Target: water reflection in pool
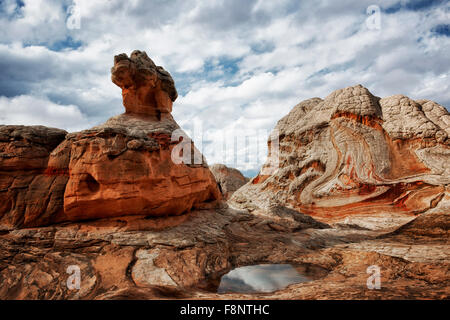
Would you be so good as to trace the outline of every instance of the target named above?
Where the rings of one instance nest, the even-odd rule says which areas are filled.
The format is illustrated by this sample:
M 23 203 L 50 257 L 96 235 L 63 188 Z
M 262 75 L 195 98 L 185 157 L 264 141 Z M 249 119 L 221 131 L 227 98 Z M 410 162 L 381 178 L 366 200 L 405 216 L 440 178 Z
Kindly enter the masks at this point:
M 296 268 L 289 264 L 261 264 L 259 265 L 247 266 L 234 269 L 222 277 L 218 291 L 218 293 L 230 293 L 228 292 L 241 293 L 272 292 L 286 287 L 291 284 L 312 281 L 313 279 L 299 273 Z

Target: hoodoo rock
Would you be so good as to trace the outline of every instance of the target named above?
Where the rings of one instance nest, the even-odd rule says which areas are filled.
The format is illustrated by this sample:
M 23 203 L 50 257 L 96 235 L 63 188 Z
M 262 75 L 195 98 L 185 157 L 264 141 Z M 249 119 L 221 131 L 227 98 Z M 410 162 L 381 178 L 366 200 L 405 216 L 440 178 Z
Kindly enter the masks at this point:
M 234 206 L 244 208 L 268 208 L 273 203 L 280 203 L 328 222 L 354 214 L 374 214 L 386 212 L 404 214 L 415 214 L 420 213 L 436 205 L 445 194 L 445 185 L 450 184 L 450 116 L 446 109 L 434 102 L 425 100 L 415 101 L 401 95 L 381 99 L 372 95 L 366 88 L 358 85 L 333 92 L 325 100 L 314 98 L 301 102 L 286 116 L 279 121 L 275 129 L 279 134 L 279 153 L 273 153 L 269 156 L 266 167 L 274 163 L 274 157 L 279 157 L 279 167 L 270 174 L 261 173 L 233 195 L 231 201 Z
M 40 127 L 0 126 L 0 170 L 2 174 L 0 180 L 0 222 L 3 229 L 27 226 L 36 226 L 65 221 L 75 221 L 131 215 L 155 216 L 178 215 L 206 202 L 213 202 L 221 198 L 221 194 L 204 158 L 171 116 L 172 102 L 178 97 L 171 75 L 161 67 L 157 67 L 144 52 L 134 51 L 129 59 L 124 53 L 115 57 L 111 80 L 122 88 L 125 113 L 110 119 L 105 123 L 91 129 L 69 134 L 61 130 Z M 183 153 L 187 151 L 195 151 L 194 157 Z M 180 149 L 181 142 L 190 147 Z

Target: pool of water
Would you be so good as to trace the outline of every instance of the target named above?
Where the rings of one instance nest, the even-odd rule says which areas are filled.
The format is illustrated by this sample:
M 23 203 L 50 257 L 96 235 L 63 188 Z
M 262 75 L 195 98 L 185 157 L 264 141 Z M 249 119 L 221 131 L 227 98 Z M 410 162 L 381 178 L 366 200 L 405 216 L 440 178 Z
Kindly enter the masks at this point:
M 294 267 L 293 265 L 287 264 L 262 264 L 256 265 L 235 268 L 221 278 L 221 281 L 217 293 L 248 293 L 269 292 L 273 292 L 284 288 L 291 284 L 297 283 L 301 283 L 315 280 L 318 277 L 309 274 L 305 268 Z

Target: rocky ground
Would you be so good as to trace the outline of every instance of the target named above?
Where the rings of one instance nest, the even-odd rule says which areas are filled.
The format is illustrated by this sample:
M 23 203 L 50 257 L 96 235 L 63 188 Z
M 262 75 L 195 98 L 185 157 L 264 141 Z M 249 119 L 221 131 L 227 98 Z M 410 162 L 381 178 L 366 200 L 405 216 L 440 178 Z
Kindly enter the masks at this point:
M 163 218 L 125 217 L 80 223 L 69 223 L 39 228 L 20 229 L 3 233 L 0 237 L 1 299 L 238 299 L 449 299 L 450 285 L 449 203 L 449 195 L 439 206 L 420 216 L 407 218 L 393 216 L 380 219 L 372 217 L 372 222 L 364 226 L 344 221 L 328 226 L 288 209 L 277 207 L 274 213 L 256 213 L 230 208 L 198 210 L 181 216 Z M 295 284 L 273 293 L 247 294 L 216 294 L 221 276 L 236 267 L 262 263 L 290 263 L 300 268 L 314 270 L 316 281 Z M 66 269 L 73 264 L 81 269 L 81 290 L 68 290 L 66 282 L 70 275 Z M 381 288 L 370 290 L 367 286 L 367 268 L 372 265 L 380 266 L 381 273 Z

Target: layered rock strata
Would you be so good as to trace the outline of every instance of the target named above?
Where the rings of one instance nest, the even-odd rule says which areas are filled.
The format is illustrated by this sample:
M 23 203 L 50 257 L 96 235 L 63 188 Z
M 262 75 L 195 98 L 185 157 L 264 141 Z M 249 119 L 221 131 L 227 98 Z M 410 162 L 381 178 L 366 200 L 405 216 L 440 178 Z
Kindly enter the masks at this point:
M 51 152 L 64 140 L 67 132 L 63 130 L 37 126 L 0 126 L 0 230 L 13 228 L 17 226 L 27 225 L 32 221 L 38 224 L 49 222 L 50 217 L 58 215 L 62 211 L 65 186 L 68 180 L 68 176 L 64 174 L 48 174 L 48 164 Z
M 450 116 L 445 108 L 431 101 L 423 100 L 415 101 L 401 95 L 381 99 L 372 95 L 366 88 L 359 85 L 335 91 L 324 99 L 314 98 L 301 102 L 286 116 L 279 121 L 275 129 L 280 135 L 279 153 L 269 156 L 266 167 L 279 160 L 279 167 L 270 174 L 260 174 L 234 194 L 231 200 L 234 206 L 243 208 L 266 207 L 273 203 L 281 203 L 324 220 L 330 221 L 361 212 L 372 214 L 387 212 L 396 212 L 408 214 L 417 214 L 436 205 L 443 196 L 445 185 L 450 184 Z

